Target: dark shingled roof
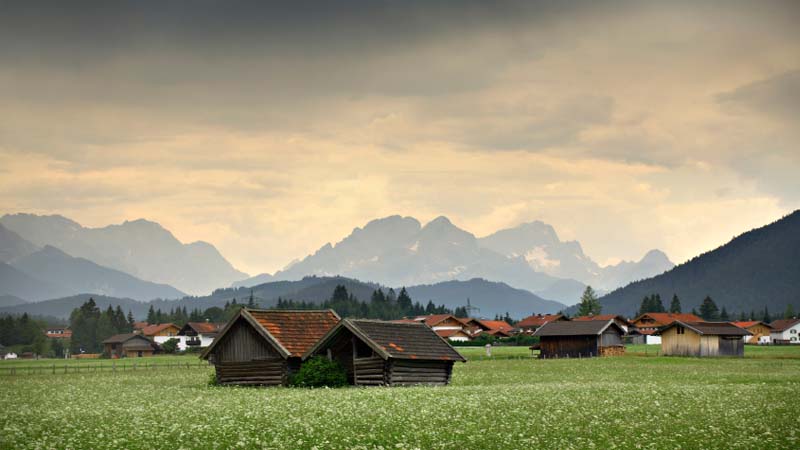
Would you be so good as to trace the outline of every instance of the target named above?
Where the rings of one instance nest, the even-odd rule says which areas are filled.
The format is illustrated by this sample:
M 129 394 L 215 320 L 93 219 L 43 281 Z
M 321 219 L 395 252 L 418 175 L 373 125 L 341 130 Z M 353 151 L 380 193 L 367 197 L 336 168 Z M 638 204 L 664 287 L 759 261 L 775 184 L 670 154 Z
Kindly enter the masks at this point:
M 371 320 L 345 319 L 327 335 L 315 346 L 311 349 L 310 353 L 321 347 L 331 338 L 336 335 L 344 329 L 348 329 L 362 340 L 385 359 L 390 358 L 402 359 L 425 360 L 466 361 L 454 348 L 424 323 L 405 323 Z
M 674 321 L 673 323 L 659 330 L 654 334 L 661 334 L 665 331 L 677 325 L 681 325 L 692 330 L 701 335 L 741 336 L 747 336 L 752 335 L 752 333 L 729 322 L 688 322 Z
M 543 325 L 534 332 L 533 336 L 580 336 L 599 335 L 610 326 L 615 327 L 621 334 L 625 334 L 623 330 L 611 320 L 605 321 L 596 321 L 559 321 L 549 322 Z

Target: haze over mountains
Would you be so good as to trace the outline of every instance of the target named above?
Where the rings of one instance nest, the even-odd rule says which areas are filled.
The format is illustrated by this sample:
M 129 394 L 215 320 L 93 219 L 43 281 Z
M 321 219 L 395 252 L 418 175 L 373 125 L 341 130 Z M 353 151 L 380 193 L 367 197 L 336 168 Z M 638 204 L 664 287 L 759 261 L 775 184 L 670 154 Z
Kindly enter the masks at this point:
M 184 292 L 195 294 L 205 294 L 220 286 L 229 286 L 232 282 L 246 278 L 246 274 L 235 269 L 217 250 L 213 245 L 200 241 L 187 244 L 181 243 L 167 230 L 157 223 L 141 219 L 99 228 L 87 228 L 63 216 L 40 216 L 28 214 L 13 214 L 0 217 L 0 224 L 36 247 L 53 246 L 74 257 L 85 258 L 99 265 L 118 270 L 150 282 L 168 284 Z
M 414 217 L 391 216 L 369 222 L 362 228 L 357 228 L 336 245 L 326 244 L 313 254 L 272 275 L 264 274 L 236 284 L 241 285 L 255 284 L 271 280 L 294 279 L 311 274 L 323 276 L 340 275 L 396 286 L 404 286 L 477 278 L 505 282 L 512 286 L 528 290 L 542 297 L 569 304 L 577 301 L 586 284 L 591 284 L 601 291 L 615 288 L 631 281 L 660 273 L 674 266 L 661 251 L 650 251 L 640 262 L 624 262 L 615 266 L 601 267 L 585 254 L 577 241 L 561 242 L 552 227 L 541 222 L 532 222 L 498 232 L 481 239 L 451 223 L 446 217 L 438 217 L 424 226 Z
M 137 318 L 144 318 L 150 305 L 165 312 L 178 307 L 204 310 L 211 307 L 220 307 L 235 299 L 240 303 L 246 303 L 251 293 L 260 307 L 273 307 L 280 298 L 319 304 L 328 299 L 337 285 L 344 285 L 349 292 L 362 301 L 369 301 L 374 290 L 380 288 L 387 292 L 389 288 L 344 277 L 306 277 L 297 281 L 275 281 L 247 288 L 229 288 L 216 290 L 211 295 L 170 300 L 155 300 L 148 302 L 141 302 L 130 299 L 83 294 L 33 303 L 14 304 L 9 306 L 0 305 L 0 314 L 21 314 L 44 315 L 66 319 L 72 310 L 92 296 L 101 309 L 119 306 L 126 312 L 130 310 Z M 566 308 L 564 304 L 542 299 L 527 291 L 513 288 L 507 285 L 479 279 L 465 281 L 450 281 L 432 285 L 412 286 L 407 289 L 412 299 L 424 305 L 431 300 L 437 305 L 442 304 L 452 309 L 466 305 L 468 297 L 473 306 L 480 308 L 480 315 L 487 317 L 507 313 L 520 317 L 533 313 L 553 313 Z

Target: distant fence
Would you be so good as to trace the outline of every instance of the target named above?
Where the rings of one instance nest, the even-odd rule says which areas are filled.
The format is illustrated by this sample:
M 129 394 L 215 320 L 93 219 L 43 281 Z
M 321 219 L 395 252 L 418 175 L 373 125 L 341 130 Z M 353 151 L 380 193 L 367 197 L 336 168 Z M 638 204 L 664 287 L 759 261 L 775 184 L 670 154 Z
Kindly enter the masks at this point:
M 131 363 L 119 363 L 115 360 L 110 363 L 88 364 L 72 364 L 66 363 L 41 364 L 37 365 L 0 367 L 0 376 L 43 375 L 57 375 L 87 373 L 99 373 L 103 372 L 112 373 L 116 373 L 139 372 L 157 370 L 187 370 L 207 368 L 210 367 L 207 361 L 189 362 L 160 362 L 138 361 Z

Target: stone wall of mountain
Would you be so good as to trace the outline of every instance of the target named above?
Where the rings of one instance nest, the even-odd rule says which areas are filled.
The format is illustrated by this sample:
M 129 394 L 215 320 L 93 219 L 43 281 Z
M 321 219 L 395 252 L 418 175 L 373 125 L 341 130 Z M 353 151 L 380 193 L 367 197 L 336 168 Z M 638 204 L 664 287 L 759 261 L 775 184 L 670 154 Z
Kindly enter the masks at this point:
M 579 241 L 561 241 L 553 227 L 540 221 L 534 221 L 511 228 L 498 231 L 479 240 L 480 245 L 511 258 L 523 258 L 532 269 L 559 278 L 577 280 L 586 285 L 590 285 L 598 291 L 609 291 L 634 281 L 650 277 L 671 269 L 674 265 L 664 253 L 658 250 L 651 250 L 639 261 L 624 261 L 617 264 L 602 267 L 585 254 Z
M 502 282 L 534 292 L 553 286 L 560 279 L 533 270 L 520 258 L 510 258 L 480 246 L 475 236 L 455 226 L 446 217 L 440 217 L 423 226 L 416 219 L 409 217 L 391 216 L 386 218 L 373 220 L 361 228 L 357 228 L 349 235 L 335 245 L 327 244 L 311 255 L 274 274 L 274 279 L 294 280 L 307 275 L 329 276 L 338 275 L 372 281 L 391 286 L 407 286 L 453 280 L 467 280 L 478 277 Z M 556 293 L 566 302 L 578 297 L 582 286 L 572 291 Z
M 159 224 L 141 219 L 99 228 L 88 228 L 62 216 L 40 216 L 28 214 L 14 214 L 0 217 L 0 224 L 35 247 L 53 246 L 74 257 L 84 258 L 102 266 L 127 273 L 142 280 L 170 285 L 184 292 L 195 294 L 206 294 L 219 287 L 231 285 L 234 281 L 246 278 L 247 274 L 238 271 L 210 244 L 203 242 L 183 244 Z M 6 250 L 17 257 L 32 249 Z M 0 246 L 0 255 L 4 247 Z
M 729 312 L 760 311 L 767 306 L 771 312 L 782 312 L 790 302 L 796 309 L 800 304 L 800 209 L 769 225 L 744 233 L 726 244 L 712 251 L 705 253 L 658 276 L 632 283 L 601 298 L 603 312 L 633 315 L 638 308 L 644 296 L 656 293 L 660 295 L 667 306 L 674 293 L 679 296 L 684 310 L 698 307 L 706 295 L 710 296 L 721 309 L 724 305 Z
M 540 222 L 535 222 L 499 232 L 481 239 L 453 224 L 446 217 L 438 217 L 424 226 L 414 217 L 391 216 L 371 221 L 334 245 L 326 244 L 313 254 L 272 275 L 265 274 L 238 282 L 235 286 L 245 286 L 272 279 L 298 279 L 306 275 L 332 276 L 339 275 L 396 286 L 434 283 L 451 280 L 467 280 L 481 278 L 507 283 L 512 286 L 530 291 L 541 297 L 569 304 L 577 302 L 586 284 L 596 285 L 599 291 L 614 288 L 636 279 L 644 278 L 671 268 L 672 264 L 662 252 L 652 251 L 641 261 L 622 263 L 616 266 L 600 267 L 585 255 L 578 242 L 561 242 L 551 227 Z

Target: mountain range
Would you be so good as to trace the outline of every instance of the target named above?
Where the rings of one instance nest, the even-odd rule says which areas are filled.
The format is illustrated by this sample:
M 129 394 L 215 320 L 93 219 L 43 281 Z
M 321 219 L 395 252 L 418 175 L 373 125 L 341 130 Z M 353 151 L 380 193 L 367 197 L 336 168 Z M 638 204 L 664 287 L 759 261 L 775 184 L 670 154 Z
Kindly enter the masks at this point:
M 499 231 L 478 240 L 480 245 L 511 258 L 522 257 L 533 270 L 564 279 L 574 279 L 591 286 L 598 291 L 609 291 L 636 280 L 644 279 L 671 269 L 675 266 L 661 250 L 649 250 L 640 261 L 633 262 L 625 261 L 616 264 L 602 267 L 585 254 L 580 243 L 576 241 L 561 241 L 552 226 L 539 221 L 535 221 Z
M 769 225 L 743 233 L 721 247 L 700 255 L 658 276 L 629 284 L 606 295 L 600 299 L 604 312 L 633 315 L 639 307 L 644 296 L 658 293 L 667 307 L 673 295 L 679 296 L 684 312 L 698 307 L 706 296 L 710 296 L 721 309 L 724 305 L 729 312 L 761 312 L 765 306 L 773 313 L 784 311 L 787 305 L 800 306 L 800 209 Z
M 236 286 L 245 286 L 271 280 L 290 280 L 313 274 L 323 276 L 339 275 L 397 286 L 406 286 L 478 278 L 504 282 L 512 286 L 530 291 L 541 297 L 569 304 L 576 302 L 587 284 L 597 285 L 600 291 L 616 288 L 626 283 L 662 272 L 674 266 L 661 251 L 650 251 L 640 262 L 625 262 L 615 266 L 601 267 L 584 254 L 578 242 L 561 242 L 552 227 L 541 222 L 533 222 L 498 232 L 481 239 L 455 225 L 445 217 L 438 217 L 424 226 L 414 217 L 391 216 L 371 221 L 362 228 L 355 228 L 352 233 L 334 245 L 328 243 L 311 255 L 286 267 L 273 275 L 261 274 L 251 279 L 240 281 Z
M 198 297 L 186 297 L 174 300 L 155 300 L 148 302 L 141 302 L 128 298 L 117 298 L 100 295 L 82 294 L 33 303 L 22 303 L 0 308 L 0 314 L 26 314 L 67 318 L 73 309 L 79 306 L 92 295 L 100 308 L 120 306 L 126 312 L 130 310 L 137 318 L 144 318 L 150 305 L 165 312 L 178 307 L 185 307 L 189 310 L 219 307 L 235 299 L 240 303 L 246 303 L 250 294 L 263 307 L 273 307 L 280 298 L 319 304 L 328 299 L 337 285 L 344 285 L 350 293 L 360 300 L 368 301 L 375 289 L 381 288 L 388 292 L 388 287 L 343 277 L 317 277 L 311 276 L 295 281 L 276 281 L 250 287 L 229 288 L 216 290 L 210 295 Z M 480 314 L 489 317 L 507 312 L 520 316 L 534 313 L 552 313 L 566 308 L 563 304 L 542 299 L 527 291 L 513 288 L 505 284 L 478 279 L 462 281 L 449 281 L 432 285 L 412 286 L 407 289 L 412 299 L 424 304 L 432 300 L 436 305 L 443 304 L 452 309 L 466 305 L 468 298 L 472 305 L 480 308 Z
M 59 215 L 43 216 L 28 214 L 13 214 L 0 217 L 0 224 L 36 248 L 52 246 L 73 257 L 84 258 L 104 267 L 124 272 L 142 280 L 173 286 L 181 291 L 196 294 L 206 294 L 221 286 L 228 286 L 235 281 L 245 278 L 246 274 L 235 269 L 218 251 L 213 245 L 200 241 L 187 244 L 181 243 L 167 230 L 157 223 L 141 219 L 99 228 L 86 228 L 74 221 Z M 0 246 L 0 254 L 7 253 L 16 257 L 32 252 L 32 247 L 12 243 Z

